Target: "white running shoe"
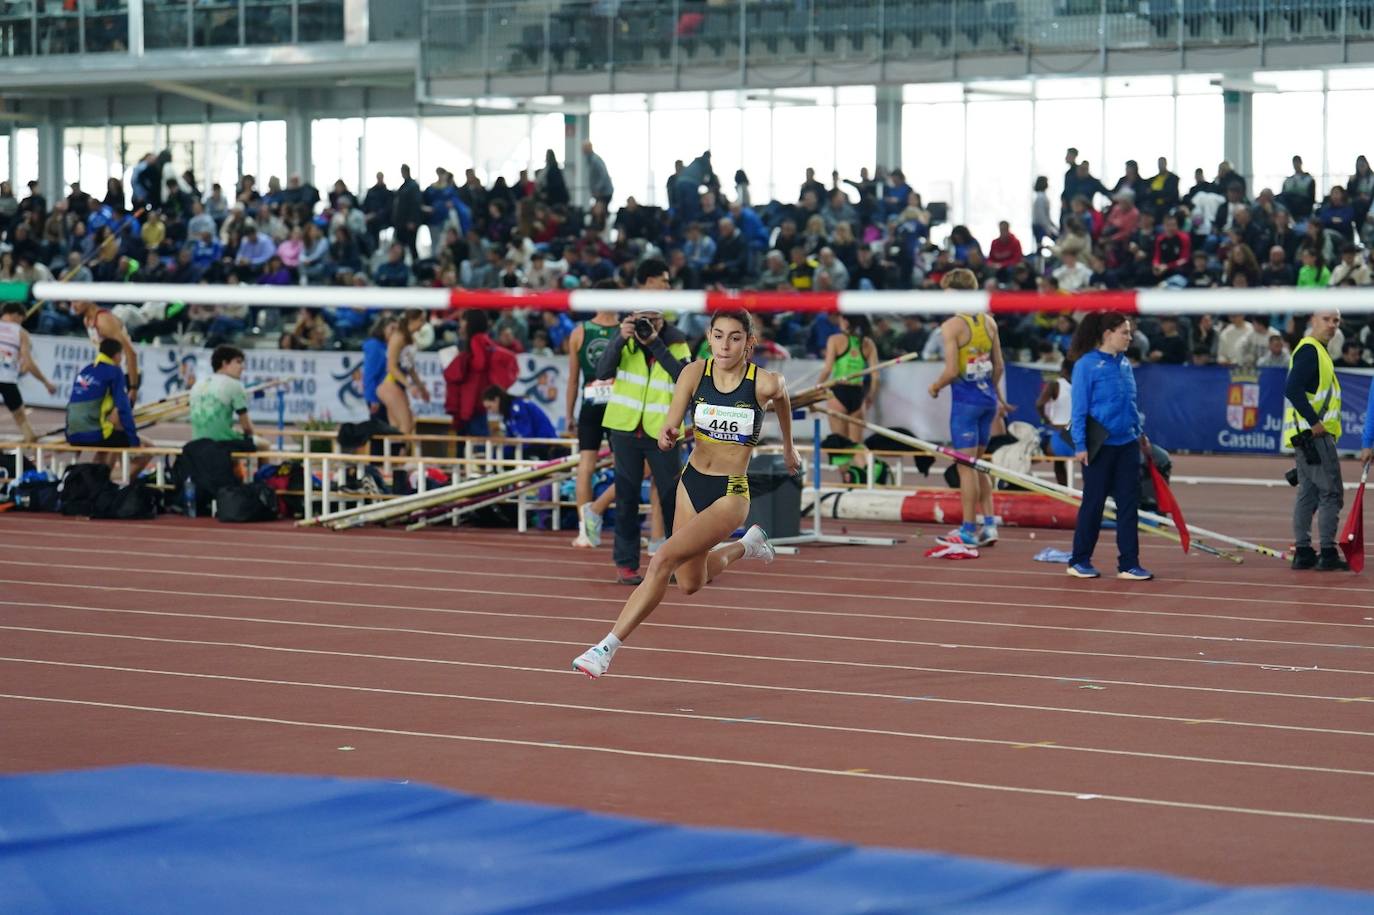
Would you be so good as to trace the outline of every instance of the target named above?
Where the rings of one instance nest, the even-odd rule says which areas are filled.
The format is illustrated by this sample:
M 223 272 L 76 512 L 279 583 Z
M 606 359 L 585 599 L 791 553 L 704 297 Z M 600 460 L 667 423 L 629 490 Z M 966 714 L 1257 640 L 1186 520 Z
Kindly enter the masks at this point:
M 611 652 L 598 645 L 590 648 L 573 661 L 572 665 L 573 669 L 581 672 L 593 679 L 598 678 L 607 672 L 612 656 Z
M 580 548 L 591 548 L 592 546 L 591 542 L 587 539 L 581 531 L 579 532 L 572 542 L 572 546 Z
M 646 553 L 650 556 L 656 554 L 666 541 L 666 538 L 649 538 L 647 542 Z
M 998 539 L 998 528 L 994 525 L 984 525 L 981 529 L 979 536 L 979 546 L 991 546 L 997 543 Z
M 758 524 L 751 526 L 739 542 L 743 544 L 745 548 L 744 558 L 758 559 L 770 564 L 776 557 L 776 551 L 769 541 L 765 531 Z
M 581 537 L 587 541 L 587 545 L 598 548 L 601 544 L 603 521 L 602 515 L 595 512 L 590 502 L 580 506 L 580 519 Z

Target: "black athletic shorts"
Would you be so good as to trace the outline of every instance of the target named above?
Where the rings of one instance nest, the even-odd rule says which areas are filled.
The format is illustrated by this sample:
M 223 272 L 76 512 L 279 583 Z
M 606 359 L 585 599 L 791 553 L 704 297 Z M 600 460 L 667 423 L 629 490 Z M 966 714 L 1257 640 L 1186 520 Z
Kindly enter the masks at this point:
M 577 434 L 579 451 L 599 451 L 607 437 L 607 432 L 602 425 L 607 405 L 601 404 L 588 404 L 584 403 L 577 419 Z
M 726 495 L 738 495 L 749 501 L 750 494 L 747 474 L 733 475 L 712 475 L 704 474 L 694 468 L 689 461 L 682 472 L 681 481 L 686 490 L 692 505 L 697 513 L 703 512 L 715 502 Z
M 12 412 L 17 412 L 25 405 L 17 383 L 0 383 L 0 398 L 3 398 L 4 406 Z
M 832 393 L 844 408 L 846 412 L 852 414 L 862 407 L 866 393 L 866 386 L 853 384 L 837 384 L 832 387 Z

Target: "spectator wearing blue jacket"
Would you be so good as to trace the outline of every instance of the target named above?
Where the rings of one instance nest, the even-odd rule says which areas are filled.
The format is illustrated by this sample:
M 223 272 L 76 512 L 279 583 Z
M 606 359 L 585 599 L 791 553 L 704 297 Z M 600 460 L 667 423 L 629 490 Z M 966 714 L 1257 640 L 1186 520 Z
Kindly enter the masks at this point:
M 525 398 L 512 395 L 498 386 L 492 385 L 484 391 L 482 399 L 493 434 L 502 434 L 509 439 L 558 439 L 557 431 L 549 418 L 540 407 Z M 523 450 L 526 457 L 543 460 L 549 456 L 549 445 L 527 445 Z M 495 427 L 498 416 L 500 422 L 499 431 Z
M 882 211 L 885 216 L 900 214 L 906 209 L 912 189 L 906 180 L 903 171 L 899 168 L 894 168 L 888 175 L 883 187 L 882 200 Z
M 1069 356 L 1074 363 L 1071 384 L 1072 406 L 1070 428 L 1076 459 L 1084 464 L 1083 498 L 1078 512 L 1068 575 L 1079 578 L 1101 577 L 1090 561 L 1099 535 L 1107 496 L 1115 498 L 1118 554 L 1118 579 L 1146 581 L 1154 576 L 1139 565 L 1138 525 L 1141 455 L 1149 446 L 1142 428 L 1137 405 L 1137 390 L 1132 368 L 1125 354 L 1134 341 L 1130 319 L 1119 313 L 1093 313 L 1085 317 L 1075 333 Z
M 66 413 L 65 437 L 69 444 L 105 448 L 139 447 L 140 443 L 136 422 L 127 392 L 127 382 L 121 366 L 123 355 L 123 342 L 107 337 L 101 341 L 95 361 L 81 370 L 74 380 Z M 152 457 L 140 455 L 130 463 L 130 476 L 136 476 Z M 96 461 L 112 463 L 115 456 L 98 454 Z
M 383 316 L 374 323 L 368 337 L 362 344 L 362 393 L 371 418 L 387 422 L 387 410 L 377 395 L 377 388 L 387 374 L 388 340 L 396 324 L 396 318 L 392 316 Z

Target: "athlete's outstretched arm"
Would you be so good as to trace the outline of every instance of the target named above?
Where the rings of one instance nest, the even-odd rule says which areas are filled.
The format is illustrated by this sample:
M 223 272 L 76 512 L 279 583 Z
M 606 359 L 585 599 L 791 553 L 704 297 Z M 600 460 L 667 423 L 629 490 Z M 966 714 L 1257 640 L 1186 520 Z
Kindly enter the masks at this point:
M 696 360 L 684 366 L 675 383 L 673 397 L 669 407 L 663 428 L 659 435 L 658 443 L 661 450 L 667 451 L 672 449 L 675 445 L 692 396 L 701 380 L 705 366 L 705 360 Z

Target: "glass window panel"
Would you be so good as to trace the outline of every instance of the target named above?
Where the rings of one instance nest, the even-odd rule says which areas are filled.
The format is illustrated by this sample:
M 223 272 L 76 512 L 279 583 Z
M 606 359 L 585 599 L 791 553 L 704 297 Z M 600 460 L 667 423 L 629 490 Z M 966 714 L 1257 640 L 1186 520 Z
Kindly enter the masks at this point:
M 1031 243 L 1030 227 L 1032 151 L 1027 143 L 994 143 L 996 137 L 1029 137 L 1032 131 L 1032 103 L 1028 101 L 1010 101 L 972 103 L 967 106 L 968 130 L 967 168 L 970 185 L 963 190 L 963 206 L 958 217 L 981 243 L 985 252 L 997 233 L 997 223 L 1001 220 L 1010 221 L 1012 232 L 1025 244 Z
M 1318 90 L 1322 88 L 1322 79 L 1323 75 L 1321 70 L 1308 70 L 1276 71 L 1262 71 L 1254 73 L 1254 82 L 1271 86 L 1280 93 Z
M 327 41 L 343 41 L 343 17 L 344 5 L 343 0 L 300 0 L 298 15 L 298 34 L 300 42 Z
M 420 145 L 416 163 L 412 163 L 413 176 L 423 189 L 435 181 L 435 169 L 442 168 L 455 174 L 461 180 L 467 168 L 477 168 L 472 152 L 475 147 L 475 122 L 480 119 L 470 116 L 423 117 L 420 121 Z
M 1100 177 L 1102 158 L 1103 103 L 1100 98 L 1082 98 L 1078 99 L 1060 99 L 1036 102 L 1033 150 L 1035 174 L 1048 177 L 1052 212 L 1057 216 L 1067 167 L 1065 158 L 1067 148 L 1072 147 L 1079 149 L 1080 161 L 1087 160 L 1094 173 Z
M 1364 89 L 1374 89 L 1374 68 L 1338 68 L 1327 71 L 1328 87 L 1333 90 Z
M 673 172 L 672 165 L 674 159 L 685 154 L 681 145 L 671 146 L 667 137 L 654 137 L 652 150 L 650 143 L 650 114 L 642 110 L 592 113 L 590 120 L 589 138 L 605 162 L 614 184 L 613 208 L 618 207 L 630 195 L 641 201 L 652 200 L 663 206 L 666 181 Z M 699 142 L 704 135 L 704 129 L 695 139 Z
M 933 104 L 907 104 L 903 106 L 902 132 L 903 138 L 903 170 L 911 187 L 921 195 L 924 203 L 939 201 L 949 204 L 952 219 L 963 219 L 961 194 L 965 170 L 964 143 L 964 104 L 960 102 L 944 102 Z
M 1328 94 L 1327 138 L 1329 167 L 1332 183 L 1346 184 L 1347 178 L 1355 172 L 1355 160 L 1358 155 L 1372 155 L 1369 112 L 1374 109 L 1374 90 L 1332 92 Z
M 963 101 L 963 85 L 959 83 L 917 83 L 903 85 L 903 101 L 907 103 L 930 103 Z
M 543 167 L 546 150 L 553 149 L 558 154 L 564 145 L 565 131 L 563 116 L 555 112 L 533 116 L 531 132 L 532 141 L 529 160 L 524 167 L 528 168 L 531 179 L 536 169 Z
M 619 173 L 608 158 L 607 162 L 616 185 L 614 203 L 618 205 L 631 194 L 644 201 L 651 192 L 658 205 L 666 205 L 666 181 L 675 173 L 674 164 L 677 158 L 689 163 L 709 147 L 710 113 L 704 109 L 655 111 L 647 115 L 646 164 L 642 162 L 634 172 L 636 182 L 623 190 L 620 186 Z M 725 173 L 722 164 L 715 161 L 713 153 L 713 167 L 723 174 L 722 183 L 729 187 L 732 172 Z
M 876 100 L 876 87 L 870 85 L 866 86 L 852 86 L 836 87 L 835 92 L 835 104 L 840 105 L 857 105 L 874 104 Z
M 1223 124 L 1223 102 L 1221 94 L 1181 96 L 1177 99 L 1176 121 L 1175 156 L 1171 170 L 1180 175 L 1181 193 L 1192 187 L 1194 169 L 1202 167 L 1209 178 L 1215 176 L 1216 166 L 1222 159 L 1224 147 Z M 1265 186 L 1257 180 L 1256 186 Z
M 774 143 L 773 122 L 770 110 L 765 108 L 750 108 L 743 113 L 742 124 L 742 166 L 749 180 L 752 203 L 759 204 L 776 198 L 772 192 L 773 182 L 772 151 Z
M 1149 177 L 1157 172 L 1157 159 L 1161 156 L 1172 160 L 1174 155 L 1174 100 L 1172 96 L 1159 97 L 1135 97 L 1108 99 L 1105 105 L 1106 122 L 1104 159 L 1094 172 L 1110 189 L 1125 172 L 1125 160 L 1136 159 L 1142 176 Z
M 1282 93 L 1255 93 L 1253 105 L 1253 187 L 1279 188 L 1284 178 L 1292 172 L 1291 159 L 1293 155 L 1301 155 L 1307 170 L 1317 177 L 1319 197 L 1330 186 L 1329 177 L 1321 174 L 1324 155 L 1322 128 L 1322 92 L 1286 92 Z M 1215 164 L 1203 163 L 1209 176 L 1214 175 Z
M 653 95 L 653 109 L 658 110 L 683 110 L 702 109 L 707 108 L 709 93 L 704 92 L 664 92 Z
M 156 151 L 155 144 L 156 139 L 155 128 L 151 125 L 126 125 L 115 129 L 115 151 L 119 161 L 120 175 L 124 190 L 126 202 L 132 207 L 134 196 L 134 187 L 132 181 L 132 169 L 145 154 Z
M 11 165 L 17 180 L 14 190 L 15 196 L 21 198 L 28 195 L 24 184 L 30 180 L 38 180 L 39 162 L 37 128 L 25 128 L 17 130 L 16 147 L 16 162 Z
M 876 117 L 876 106 L 872 104 L 859 105 L 841 105 L 836 108 L 836 133 L 837 141 L 834 168 L 840 172 L 841 179 L 858 179 L 860 169 L 866 167 L 873 176 L 877 156 Z M 852 201 L 858 203 L 858 193 L 854 188 L 841 184 Z M 823 183 L 829 184 L 829 174 L 820 177 Z
M 1222 75 L 1215 73 L 1206 73 L 1204 74 L 1181 74 L 1176 77 L 1177 91 L 1180 95 L 1185 94 L 1211 94 L 1220 92 L 1219 81 Z
M 773 95 L 780 99 L 784 98 L 805 100 L 820 105 L 828 106 L 834 104 L 834 89 L 830 87 L 804 87 L 800 88 L 782 88 L 773 90 Z
M 413 176 L 419 181 L 424 177 L 419 164 L 419 133 L 415 120 L 411 118 L 373 117 L 366 120 L 364 149 L 365 169 L 370 187 L 376 172 L 384 173 L 389 187 L 394 189 L 401 183 L 400 166 L 405 163 L 411 167 Z
M 593 112 L 602 111 L 643 111 L 648 103 L 648 95 L 641 93 L 628 93 L 615 95 L 592 95 L 590 109 Z
M 1098 78 L 1043 78 L 1035 81 L 1035 94 L 1038 99 L 1065 99 L 1098 98 L 1102 92 L 1102 80 Z
M 967 87 L 969 92 L 1001 95 L 1002 96 L 1021 96 L 1030 97 L 1032 90 L 1032 82 L 1028 80 L 978 80 L 970 82 Z
M 1105 80 L 1105 94 L 1110 97 L 1165 95 L 1173 92 L 1172 78 L 1168 76 L 1131 76 L 1129 77 L 1110 77 Z
M 245 43 L 249 45 L 266 45 L 289 44 L 292 40 L 292 16 L 290 0 L 244 0 Z
M 774 136 L 773 153 L 774 199 L 792 201 L 798 199 L 799 190 L 807 168 L 814 168 L 816 179 L 828 187 L 830 183 L 830 173 L 834 167 L 835 137 L 834 108 L 829 105 L 810 107 L 779 105 L 774 109 Z
M 7 133 L 0 133 L 0 180 L 8 182 L 10 179 L 9 142 Z
M 213 123 L 210 128 L 210 145 L 206 155 L 205 173 L 202 177 L 202 190 L 208 194 L 214 182 L 220 184 L 226 198 L 232 198 L 239 173 L 239 144 L 242 127 L 240 123 Z
M 198 3 L 193 6 L 193 44 L 198 47 L 224 47 L 240 45 L 240 21 L 238 0 L 210 0 L 210 2 Z
M 257 175 L 259 176 L 259 188 L 266 188 L 268 179 L 272 176 L 279 177 L 284 188 L 287 179 L 286 154 L 286 126 L 284 121 L 263 121 L 258 123 Z
M 743 110 L 737 107 L 715 108 L 710 113 L 710 147 L 712 151 L 712 166 L 719 176 L 724 194 L 731 199 L 735 198 L 734 187 L 734 175 L 737 169 L 743 168 Z
M 363 118 L 351 118 L 347 119 L 325 119 L 314 121 L 312 125 L 312 163 L 315 185 L 330 190 L 335 180 L 343 180 L 350 190 L 359 195 L 371 184 L 362 174 L 360 147 L 363 131 Z
M 146 49 L 171 49 L 188 47 L 190 23 L 188 0 L 144 0 L 143 8 L 144 26 L 144 44 Z

